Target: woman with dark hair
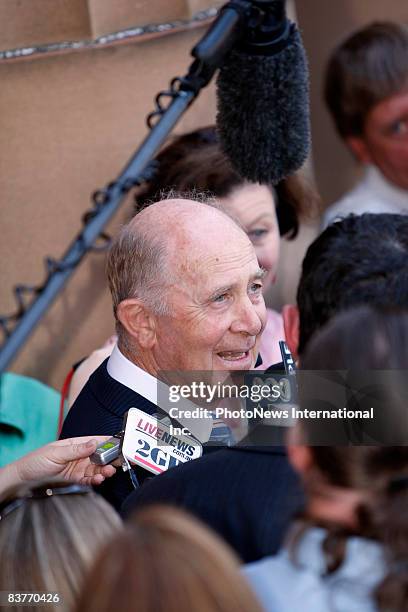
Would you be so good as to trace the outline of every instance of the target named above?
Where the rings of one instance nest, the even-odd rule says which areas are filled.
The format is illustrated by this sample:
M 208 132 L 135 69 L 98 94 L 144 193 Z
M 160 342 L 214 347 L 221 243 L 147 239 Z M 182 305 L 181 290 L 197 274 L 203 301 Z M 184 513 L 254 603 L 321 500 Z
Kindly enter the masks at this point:
M 260 264 L 267 272 L 263 280 L 264 291 L 268 290 L 275 282 L 280 246 L 280 236 L 292 239 L 297 235 L 300 215 L 307 209 L 312 209 L 317 197 L 300 173 L 292 175 L 274 187 L 250 183 L 238 175 L 221 149 L 214 125 L 174 137 L 156 158 L 157 170 L 152 180 L 144 185 L 136 194 L 135 211 L 163 198 L 172 191 L 181 197 L 201 192 L 214 196 L 227 213 L 234 217 L 247 233 L 254 247 Z M 278 342 L 284 339 L 283 323 L 280 313 L 267 309 L 267 323 L 262 337 L 260 349 L 262 360 L 262 370 L 282 360 Z M 69 402 L 70 407 L 90 375 L 111 352 L 115 341 L 114 337 L 79 366 L 71 383 Z
M 294 527 L 286 546 L 278 555 L 247 566 L 244 571 L 265 609 L 271 612 L 333 612 L 405 612 L 408 608 L 408 446 L 388 446 L 383 443 L 376 446 L 310 446 L 310 436 L 314 434 L 314 423 L 304 418 L 294 431 L 288 452 L 291 463 L 302 477 L 307 497 L 305 516 Z M 408 313 L 400 311 L 381 311 L 363 307 L 341 314 L 312 338 L 302 362 L 302 370 L 330 369 L 343 370 L 352 365 L 361 372 L 390 370 L 400 383 L 399 370 L 408 369 Z M 401 393 L 394 393 L 384 407 L 389 419 L 400 418 L 395 425 L 407 433 L 406 404 L 407 379 Z
M 153 180 L 145 185 L 136 196 L 134 207 L 138 210 L 148 204 L 157 200 L 170 189 L 183 193 L 194 191 L 208 192 L 220 201 L 225 199 L 242 187 L 260 187 L 260 185 L 248 182 L 236 172 L 221 148 L 215 127 L 209 126 L 179 136 L 175 136 L 156 158 L 158 170 Z M 296 237 L 299 225 L 299 218 L 306 208 L 310 209 L 312 202 L 317 196 L 299 172 L 281 181 L 276 187 L 267 187 L 273 202 L 273 207 L 276 211 L 278 233 L 290 239 Z

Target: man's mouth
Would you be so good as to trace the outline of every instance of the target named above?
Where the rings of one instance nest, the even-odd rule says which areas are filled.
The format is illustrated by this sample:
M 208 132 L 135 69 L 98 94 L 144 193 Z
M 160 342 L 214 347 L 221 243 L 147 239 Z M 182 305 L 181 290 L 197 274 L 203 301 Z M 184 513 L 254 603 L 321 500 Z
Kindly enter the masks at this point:
M 239 361 L 248 358 L 250 354 L 250 350 L 246 350 L 248 351 L 222 351 L 217 353 L 218 356 L 222 359 L 228 361 Z
M 233 361 L 238 360 L 244 358 L 248 355 L 249 351 L 240 351 L 242 352 L 236 351 L 225 351 L 217 353 L 222 359 L 227 359 L 225 360 Z

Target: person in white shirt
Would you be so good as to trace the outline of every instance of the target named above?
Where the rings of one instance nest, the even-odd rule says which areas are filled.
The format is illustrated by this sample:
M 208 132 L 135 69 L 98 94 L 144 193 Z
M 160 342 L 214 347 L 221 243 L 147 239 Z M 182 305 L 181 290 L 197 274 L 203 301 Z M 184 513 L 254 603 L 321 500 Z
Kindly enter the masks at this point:
M 323 216 L 323 227 L 351 213 L 360 214 L 366 212 L 408 214 L 408 26 L 390 22 L 382 22 L 368 25 L 350 36 L 335 49 L 329 61 L 325 78 L 325 100 L 339 134 L 357 161 L 365 166 L 364 174 L 357 186 L 328 208 Z

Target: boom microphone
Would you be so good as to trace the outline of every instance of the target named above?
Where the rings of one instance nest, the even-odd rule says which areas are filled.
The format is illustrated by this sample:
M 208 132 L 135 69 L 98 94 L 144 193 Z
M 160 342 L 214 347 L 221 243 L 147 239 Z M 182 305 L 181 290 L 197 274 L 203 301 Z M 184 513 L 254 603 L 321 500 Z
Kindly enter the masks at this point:
M 274 184 L 298 170 L 307 158 L 310 147 L 309 92 L 307 61 L 300 34 L 295 25 L 287 19 L 283 0 L 254 0 L 244 33 L 239 43 L 233 47 L 223 62 L 217 81 L 217 124 L 222 148 L 239 174 L 252 182 Z

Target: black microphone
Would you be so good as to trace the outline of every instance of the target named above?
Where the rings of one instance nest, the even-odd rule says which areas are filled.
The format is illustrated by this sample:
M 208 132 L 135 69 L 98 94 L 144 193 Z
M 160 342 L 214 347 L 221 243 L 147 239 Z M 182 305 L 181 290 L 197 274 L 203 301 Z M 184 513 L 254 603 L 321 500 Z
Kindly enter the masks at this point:
M 307 61 L 300 34 L 295 25 L 287 19 L 284 0 L 252 0 L 244 32 L 222 63 L 217 80 L 217 124 L 222 148 L 239 174 L 250 181 L 269 184 L 276 184 L 300 168 L 308 156 L 310 145 L 309 92 Z

